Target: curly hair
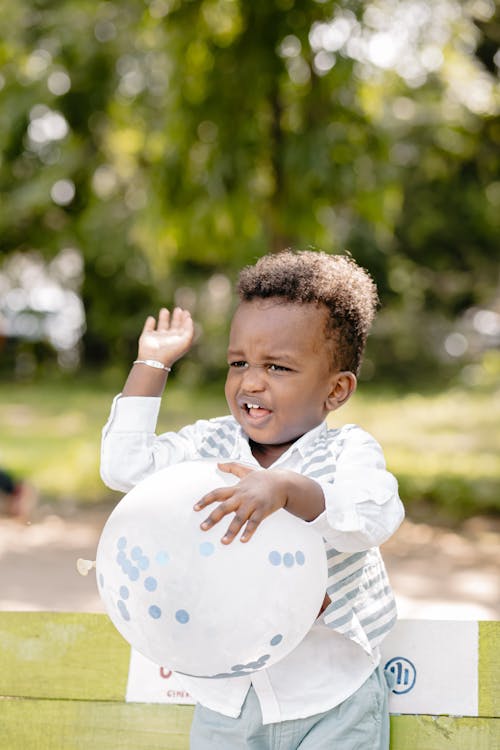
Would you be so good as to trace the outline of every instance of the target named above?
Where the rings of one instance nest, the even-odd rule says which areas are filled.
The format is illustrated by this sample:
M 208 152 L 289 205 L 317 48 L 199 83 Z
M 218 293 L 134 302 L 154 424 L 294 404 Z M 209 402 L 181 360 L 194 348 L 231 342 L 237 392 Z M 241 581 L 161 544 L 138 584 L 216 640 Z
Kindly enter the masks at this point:
M 263 256 L 253 265 L 244 267 L 240 272 L 236 288 L 241 301 L 250 301 L 256 299 L 277 298 L 284 302 L 305 304 L 310 303 L 326 307 L 328 311 L 328 320 L 325 332 L 327 338 L 332 341 L 335 367 L 358 374 L 369 330 L 373 321 L 378 303 L 378 298 L 376 286 L 370 275 L 349 256 L 329 254 L 317 251 L 286 251 Z

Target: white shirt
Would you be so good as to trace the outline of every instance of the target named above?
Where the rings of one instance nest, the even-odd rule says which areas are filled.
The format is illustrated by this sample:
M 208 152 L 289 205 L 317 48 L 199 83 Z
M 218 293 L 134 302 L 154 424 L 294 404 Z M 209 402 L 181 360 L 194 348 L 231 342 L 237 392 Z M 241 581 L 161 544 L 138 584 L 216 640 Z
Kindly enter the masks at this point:
M 259 700 L 264 724 L 305 717 L 332 709 L 356 691 L 379 663 L 380 655 L 377 647 L 362 646 L 328 626 L 323 613 L 297 648 L 279 662 L 250 676 L 214 680 L 178 675 L 185 688 L 202 705 L 231 717 L 238 717 L 247 692 L 252 683 Z M 354 553 L 378 547 L 399 527 L 404 515 L 395 479 L 386 469 L 382 451 L 376 441 L 359 427 L 349 425 L 334 432 L 337 449 L 334 483 L 317 479 L 325 494 L 325 511 L 310 524 L 339 552 Z M 110 488 L 126 492 L 151 473 L 174 463 L 200 458 L 199 447 L 209 427 L 213 430 L 214 423 L 234 422 L 231 417 L 214 420 L 201 420 L 175 433 L 155 434 L 156 425 L 161 399 L 144 397 L 117 397 L 113 403 L 110 417 L 103 431 L 101 458 L 101 477 Z M 319 436 L 327 432 L 326 424 L 321 424 L 300 438 L 271 467 L 300 471 L 306 455 Z M 236 439 L 224 448 L 219 460 L 237 461 L 261 468 L 251 453 L 246 434 L 232 423 Z

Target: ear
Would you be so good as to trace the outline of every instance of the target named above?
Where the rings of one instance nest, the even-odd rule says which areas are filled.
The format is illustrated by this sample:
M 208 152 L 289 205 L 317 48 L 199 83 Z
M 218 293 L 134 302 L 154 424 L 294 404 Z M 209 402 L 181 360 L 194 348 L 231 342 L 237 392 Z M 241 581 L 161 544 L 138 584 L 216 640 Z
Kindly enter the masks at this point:
M 345 403 L 355 391 L 357 386 L 357 379 L 353 372 L 347 371 L 336 372 L 332 377 L 330 391 L 325 404 L 328 411 L 333 411 L 337 409 Z

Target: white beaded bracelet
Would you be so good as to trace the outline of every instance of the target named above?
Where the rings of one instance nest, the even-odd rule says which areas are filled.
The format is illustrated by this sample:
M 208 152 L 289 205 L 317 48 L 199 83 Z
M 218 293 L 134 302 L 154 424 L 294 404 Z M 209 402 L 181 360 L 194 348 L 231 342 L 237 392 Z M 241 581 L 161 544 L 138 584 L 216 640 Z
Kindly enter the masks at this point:
M 133 364 L 143 364 L 154 368 L 163 370 L 171 373 L 171 368 L 156 360 L 149 359 L 145 360 L 138 360 L 133 361 Z

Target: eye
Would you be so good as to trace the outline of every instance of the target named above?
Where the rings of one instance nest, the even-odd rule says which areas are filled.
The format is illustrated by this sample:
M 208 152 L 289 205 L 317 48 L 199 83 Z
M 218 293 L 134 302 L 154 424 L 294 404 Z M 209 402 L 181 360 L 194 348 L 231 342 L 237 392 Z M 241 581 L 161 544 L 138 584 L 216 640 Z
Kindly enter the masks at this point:
M 268 369 L 272 372 L 291 372 L 290 368 L 284 366 L 278 365 L 273 363 L 268 365 Z
M 247 367 L 248 365 L 246 361 L 231 361 L 233 362 L 229 362 L 229 367 L 232 368 L 238 369 Z

